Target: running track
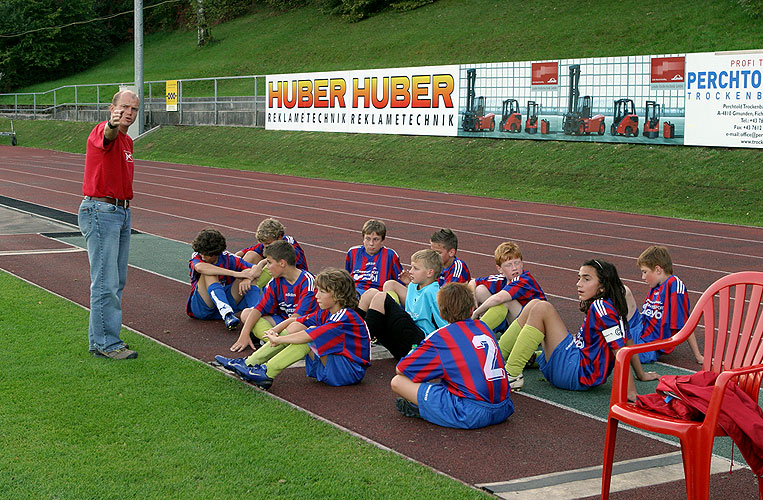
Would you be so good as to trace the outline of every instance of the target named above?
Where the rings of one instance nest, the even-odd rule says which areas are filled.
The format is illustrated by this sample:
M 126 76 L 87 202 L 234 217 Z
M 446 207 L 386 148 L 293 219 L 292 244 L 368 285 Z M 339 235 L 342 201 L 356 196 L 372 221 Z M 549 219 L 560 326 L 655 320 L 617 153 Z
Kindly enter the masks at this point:
M 133 228 L 144 233 L 188 244 L 202 227 L 215 226 L 225 234 L 231 251 L 252 244 L 257 225 L 264 217 L 277 217 L 305 249 L 313 273 L 327 266 L 342 267 L 347 247 L 361 243 L 360 228 L 369 217 L 384 219 L 388 228 L 386 244 L 396 250 L 405 264 L 414 251 L 428 246 L 429 235 L 439 227 L 451 227 L 459 237 L 459 254 L 476 277 L 496 272 L 491 252 L 500 241 L 513 240 L 521 246 L 526 264 L 573 331 L 582 321 L 574 291 L 577 269 L 586 258 L 602 258 L 614 263 L 638 300 L 647 293 L 634 260 L 648 244 L 664 244 L 671 250 L 676 274 L 686 283 L 692 304 L 710 283 L 729 272 L 763 269 L 763 229 L 614 212 L 264 174 L 139 160 L 136 164 Z M 471 484 L 489 483 L 601 465 L 604 423 L 522 394 L 513 396 L 517 410 L 507 423 L 481 431 L 452 431 L 395 416 L 387 383 L 395 369 L 390 360 L 376 361 L 361 386 L 326 390 L 317 384 L 304 391 L 307 382 L 300 370 L 286 370 L 271 392 L 373 440 Z M 184 313 L 187 285 L 138 268 L 131 268 L 125 298 L 125 325 L 206 361 L 227 350 L 232 338 L 217 325 L 188 320 Z M 75 214 L 80 201 L 84 156 L 0 145 L 0 195 L 60 213 Z M 0 267 L 83 305 L 87 305 L 87 259 L 83 252 L 69 254 L 74 265 L 59 267 L 60 254 L 42 252 L 34 255 L 3 256 Z M 672 445 L 623 431 L 618 436 L 616 461 L 674 452 Z M 753 498 L 757 489 L 746 471 L 731 475 L 717 474 L 711 480 L 711 495 L 721 498 L 736 490 L 741 498 Z M 62 244 L 41 236 L 0 237 L 0 250 L 53 249 Z M 637 494 L 651 498 L 675 498 L 683 496 L 683 481 L 641 488 Z M 688 346 L 683 346 L 665 360 L 674 365 L 695 369 Z M 631 498 L 634 490 L 613 494 L 612 498 Z M 332 403 L 338 400 L 347 402 L 339 412 Z M 190 253 L 176 256 L 184 266 Z

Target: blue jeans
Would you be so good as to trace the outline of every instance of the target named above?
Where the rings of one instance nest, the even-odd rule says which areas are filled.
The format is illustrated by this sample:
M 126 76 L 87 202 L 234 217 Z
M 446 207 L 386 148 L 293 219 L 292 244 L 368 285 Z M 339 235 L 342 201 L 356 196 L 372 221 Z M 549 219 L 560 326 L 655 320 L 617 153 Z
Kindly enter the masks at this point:
M 130 209 L 116 206 L 108 203 L 84 199 L 81 203 L 78 214 L 78 225 L 86 241 L 90 268 L 90 313 L 88 333 L 89 341 L 89 350 L 107 352 L 122 348 L 125 344 L 120 338 L 122 319 L 121 301 L 127 273 L 131 226 Z

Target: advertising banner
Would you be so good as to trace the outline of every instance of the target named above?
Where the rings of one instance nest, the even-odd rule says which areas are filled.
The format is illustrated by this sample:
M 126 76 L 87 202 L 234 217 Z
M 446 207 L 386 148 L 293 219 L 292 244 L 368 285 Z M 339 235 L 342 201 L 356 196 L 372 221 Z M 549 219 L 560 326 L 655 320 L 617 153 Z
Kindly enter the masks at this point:
M 717 53 L 668 54 L 472 64 L 273 75 L 267 77 L 266 129 L 338 132 L 402 134 L 596 142 L 743 147 L 763 148 L 763 50 Z
M 294 74 L 268 75 L 266 92 L 267 106 L 265 124 L 266 129 L 364 133 L 435 135 L 451 136 L 457 134 L 459 85 L 458 78 L 458 66 L 433 66 L 429 67 L 397 68 Z
M 687 67 L 686 96 L 686 127 L 684 143 L 690 145 L 763 148 L 763 51 L 753 51 L 713 53 L 694 53 L 686 55 Z
M 177 104 L 178 100 L 178 85 L 177 80 L 167 80 L 165 86 L 166 111 L 178 111 L 178 106 Z

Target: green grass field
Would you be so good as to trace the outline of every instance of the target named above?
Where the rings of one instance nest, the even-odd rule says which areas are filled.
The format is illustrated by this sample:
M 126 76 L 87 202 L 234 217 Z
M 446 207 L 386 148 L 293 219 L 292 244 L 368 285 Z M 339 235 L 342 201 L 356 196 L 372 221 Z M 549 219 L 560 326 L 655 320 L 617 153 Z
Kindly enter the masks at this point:
M 2 345 L 0 349 L 0 448 L 0 497 L 7 499 L 117 499 L 304 498 L 404 498 L 439 499 L 488 498 L 479 492 L 343 432 L 204 365 L 124 329 L 121 336 L 141 354 L 138 359 L 120 362 L 98 359 L 87 353 L 87 311 L 0 271 L 0 289 Z

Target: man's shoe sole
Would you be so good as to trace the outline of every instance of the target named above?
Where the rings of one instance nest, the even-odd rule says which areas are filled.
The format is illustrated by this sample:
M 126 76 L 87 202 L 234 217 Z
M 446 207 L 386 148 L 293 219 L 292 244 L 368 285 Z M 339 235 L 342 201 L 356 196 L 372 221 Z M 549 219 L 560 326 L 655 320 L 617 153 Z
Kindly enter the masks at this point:
M 121 350 L 107 352 L 93 351 L 94 357 L 111 359 L 115 360 L 132 359 L 137 359 L 138 353 L 134 351 L 130 351 L 129 349 L 124 349 L 125 351 L 129 351 L 129 353 L 122 355 L 120 351 L 124 351 L 120 349 Z M 116 353 L 118 354 L 111 354 Z

